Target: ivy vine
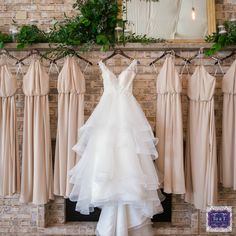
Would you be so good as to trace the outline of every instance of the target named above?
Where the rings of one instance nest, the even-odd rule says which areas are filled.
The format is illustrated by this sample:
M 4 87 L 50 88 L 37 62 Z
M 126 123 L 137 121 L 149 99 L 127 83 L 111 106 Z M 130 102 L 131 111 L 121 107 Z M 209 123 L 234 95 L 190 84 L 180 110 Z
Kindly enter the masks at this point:
M 165 42 L 165 40 L 160 38 L 157 38 L 149 37 L 146 35 L 141 35 L 131 34 L 133 35 L 123 36 L 122 39 L 123 42 L 138 43 L 146 44 L 151 43 L 158 43 Z

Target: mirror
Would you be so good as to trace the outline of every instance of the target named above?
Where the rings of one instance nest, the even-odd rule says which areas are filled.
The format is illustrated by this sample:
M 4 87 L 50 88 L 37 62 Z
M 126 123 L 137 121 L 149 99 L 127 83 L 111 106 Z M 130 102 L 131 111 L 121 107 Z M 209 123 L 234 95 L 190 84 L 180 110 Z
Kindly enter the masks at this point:
M 148 0 L 123 0 L 123 8 L 125 10 L 123 14 L 123 20 L 127 20 L 126 26 L 127 32 L 129 31 L 138 35 L 147 35 L 148 37 L 168 39 L 171 40 L 181 40 L 185 39 L 190 40 L 203 39 L 206 35 L 210 34 L 216 30 L 215 13 L 215 0 L 162 0 L 156 1 Z

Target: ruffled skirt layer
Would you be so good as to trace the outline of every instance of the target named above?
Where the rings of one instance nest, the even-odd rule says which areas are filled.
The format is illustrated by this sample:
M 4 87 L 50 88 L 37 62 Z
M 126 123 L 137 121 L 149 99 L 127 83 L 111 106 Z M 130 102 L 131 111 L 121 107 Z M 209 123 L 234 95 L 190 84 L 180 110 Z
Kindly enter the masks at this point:
M 102 208 L 101 219 L 106 215 L 112 214 L 118 221 L 121 212 L 127 217 L 127 225 L 123 229 L 135 227 L 142 224 L 149 218 L 162 210 L 160 201 L 157 193 L 160 183 L 153 161 L 158 155 L 155 147 L 156 141 L 153 135 L 152 130 L 140 106 L 132 95 L 128 96 L 124 94 L 104 94 L 95 110 L 84 126 L 80 130 L 79 142 L 72 148 L 82 157 L 77 164 L 70 172 L 70 182 L 74 185 L 69 198 L 73 201 L 77 201 L 76 210 L 84 214 L 88 214 L 94 210 L 94 206 Z M 108 222 L 102 221 L 103 223 L 98 223 L 98 230 L 100 235 L 113 235 L 113 234 L 105 234 L 106 227 L 100 227 Z M 116 230 L 119 228 L 116 224 Z M 114 235 L 119 235 L 115 232 Z

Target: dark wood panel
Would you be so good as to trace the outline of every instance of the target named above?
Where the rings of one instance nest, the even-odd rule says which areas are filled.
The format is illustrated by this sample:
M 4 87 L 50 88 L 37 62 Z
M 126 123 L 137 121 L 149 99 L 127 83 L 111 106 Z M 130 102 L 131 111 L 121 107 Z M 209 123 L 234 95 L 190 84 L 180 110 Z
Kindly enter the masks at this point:
M 76 211 L 75 210 L 76 202 L 71 202 L 68 198 L 66 201 L 66 220 L 67 222 L 78 221 L 85 221 L 89 222 L 90 221 L 94 221 L 94 222 L 98 221 L 100 214 L 100 209 L 96 208 L 95 207 L 95 211 L 89 215 L 83 215 Z M 164 201 L 162 203 L 163 209 L 164 207 L 164 212 L 161 214 L 154 215 L 152 221 L 155 222 L 171 222 L 171 210 L 172 206 L 171 199 L 171 194 L 167 194 L 163 193 L 166 197 Z

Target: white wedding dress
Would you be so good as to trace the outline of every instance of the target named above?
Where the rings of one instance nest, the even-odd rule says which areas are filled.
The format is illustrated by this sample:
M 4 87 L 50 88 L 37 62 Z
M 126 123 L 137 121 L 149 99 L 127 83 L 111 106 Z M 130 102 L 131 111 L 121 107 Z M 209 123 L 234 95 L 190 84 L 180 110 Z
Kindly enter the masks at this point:
M 159 187 L 160 183 L 153 161 L 158 155 L 155 147 L 156 141 L 151 128 L 141 108 L 132 93 L 132 83 L 136 73 L 137 60 L 134 60 L 118 77 L 111 71 L 106 66 L 102 61 L 99 64 L 102 74 L 104 87 L 104 92 L 99 103 L 90 117 L 80 130 L 79 135 L 79 141 L 73 148 L 81 157 L 78 163 L 70 172 L 70 181 L 73 185 L 72 191 L 69 197 L 71 201 L 77 201 L 76 210 L 83 214 L 88 214 L 94 210 L 94 206 L 102 209 L 99 221 L 97 225 L 97 235 L 104 236 L 122 236 L 131 235 L 131 229 L 136 230 L 149 223 L 152 216 L 157 213 L 162 211 L 160 200 L 157 191 Z M 146 236 L 146 232 L 142 234 Z

